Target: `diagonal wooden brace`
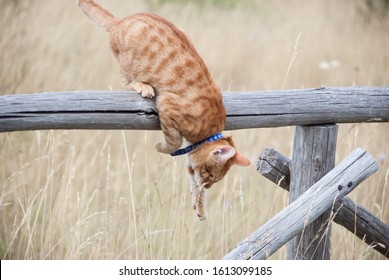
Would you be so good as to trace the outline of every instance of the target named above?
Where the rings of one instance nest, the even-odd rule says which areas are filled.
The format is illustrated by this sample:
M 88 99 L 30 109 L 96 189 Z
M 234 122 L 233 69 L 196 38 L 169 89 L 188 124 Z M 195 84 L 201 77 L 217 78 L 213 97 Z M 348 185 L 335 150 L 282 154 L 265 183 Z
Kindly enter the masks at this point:
M 333 221 L 343 226 L 362 240 L 371 247 L 379 252 L 388 258 L 389 258 L 389 226 L 383 222 L 365 208 L 357 204 L 347 197 L 344 197 L 336 202 L 333 210 L 335 214 L 333 220 Z M 292 168 L 291 160 L 273 149 L 267 148 L 262 151 L 256 164 L 257 170 L 259 173 L 285 190 L 289 191 L 290 175 Z
M 266 259 L 295 236 L 303 230 L 305 226 L 313 221 L 324 212 L 333 207 L 335 202 L 343 197 L 350 192 L 365 179 L 378 170 L 377 164 L 374 158 L 367 152 L 362 149 L 356 149 L 333 169 L 297 199 L 244 240 L 233 250 L 224 257 L 224 259 Z

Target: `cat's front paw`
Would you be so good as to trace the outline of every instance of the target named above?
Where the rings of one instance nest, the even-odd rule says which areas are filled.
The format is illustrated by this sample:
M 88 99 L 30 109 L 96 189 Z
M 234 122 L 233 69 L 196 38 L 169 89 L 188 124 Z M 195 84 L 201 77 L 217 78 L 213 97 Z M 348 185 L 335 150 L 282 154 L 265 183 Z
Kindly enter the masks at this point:
M 197 200 L 194 204 L 193 202 L 193 208 L 196 212 L 197 216 L 199 217 L 200 221 L 205 221 L 207 218 L 207 213 L 205 207 L 200 203 L 197 202 Z
M 158 152 L 166 154 L 170 154 L 177 150 L 177 147 L 174 147 L 166 143 L 160 142 L 156 142 L 158 143 L 155 143 L 154 147 Z
M 193 208 L 196 212 L 198 217 L 199 217 L 200 221 L 205 221 L 207 218 L 207 213 L 205 203 L 205 193 L 203 189 L 202 189 L 194 195 L 192 193 L 192 198 Z
M 154 147 L 158 152 L 163 153 L 169 154 L 173 152 L 175 150 L 173 150 L 169 147 L 165 144 L 167 143 L 158 142 L 156 143 L 155 143 Z
M 205 221 L 207 218 L 207 212 L 205 208 L 205 207 L 198 205 L 197 204 L 196 210 L 198 218 L 199 216 L 200 221 Z
M 134 90 L 138 93 L 140 93 L 142 97 L 147 98 L 153 98 L 155 95 L 154 88 L 150 85 L 145 83 L 137 82 L 132 82 L 130 86 L 130 88 Z

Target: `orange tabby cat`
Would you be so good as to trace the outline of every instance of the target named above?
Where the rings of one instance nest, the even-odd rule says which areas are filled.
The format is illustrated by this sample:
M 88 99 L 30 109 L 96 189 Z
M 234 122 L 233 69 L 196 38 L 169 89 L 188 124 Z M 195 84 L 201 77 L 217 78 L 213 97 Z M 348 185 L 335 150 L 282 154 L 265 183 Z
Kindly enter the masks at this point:
M 94 0 L 79 0 L 79 5 L 88 17 L 109 32 L 111 47 L 120 65 L 123 82 L 128 88 L 136 91 L 144 97 L 152 98 L 156 95 L 156 102 L 162 129 L 165 137 L 165 142 L 158 142 L 155 146 L 157 151 L 174 155 L 189 153 L 188 160 L 188 168 L 193 205 L 201 221 L 206 219 L 204 188 L 209 188 L 214 183 L 222 179 L 233 164 L 244 166 L 250 165 L 249 160 L 237 152 L 230 137 L 225 138 L 220 134 L 224 129 L 226 118 L 221 92 L 212 79 L 206 66 L 194 47 L 185 34 L 164 18 L 153 14 L 143 13 L 135 14 L 122 19 L 117 19 L 109 12 L 101 7 Z M 183 143 L 183 138 L 193 145 L 177 151 Z

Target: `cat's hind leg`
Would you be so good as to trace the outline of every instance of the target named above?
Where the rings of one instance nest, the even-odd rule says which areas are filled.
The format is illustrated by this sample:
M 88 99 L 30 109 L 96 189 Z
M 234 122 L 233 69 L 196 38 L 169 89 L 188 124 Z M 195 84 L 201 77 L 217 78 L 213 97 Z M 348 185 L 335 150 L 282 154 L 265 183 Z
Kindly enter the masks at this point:
M 181 147 L 183 140 L 183 139 L 181 135 L 176 129 L 172 128 L 167 128 L 163 126 L 165 125 L 161 125 L 165 138 L 165 142 L 158 142 L 155 144 L 155 148 L 158 152 L 165 153 L 169 154 L 175 151 Z
M 139 82 L 132 81 L 129 85 L 129 88 L 141 94 L 142 97 L 148 98 L 152 98 L 155 96 L 155 92 L 153 87 L 147 83 Z

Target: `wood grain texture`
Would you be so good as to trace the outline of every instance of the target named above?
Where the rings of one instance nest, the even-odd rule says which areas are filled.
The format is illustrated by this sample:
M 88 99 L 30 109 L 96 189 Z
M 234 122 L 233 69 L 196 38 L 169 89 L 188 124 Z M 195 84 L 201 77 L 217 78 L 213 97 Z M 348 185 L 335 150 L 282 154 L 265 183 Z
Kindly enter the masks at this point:
M 260 154 L 256 163 L 256 168 L 259 173 L 285 190 L 289 191 L 290 184 L 290 180 L 291 160 L 286 157 L 275 150 L 271 148 L 265 148 Z
M 335 165 L 336 144 L 338 127 L 335 125 L 317 125 L 313 126 L 297 126 L 295 131 L 292 166 L 294 166 L 291 178 L 289 196 L 289 204 L 295 200 L 325 175 L 332 170 Z M 331 209 L 328 209 L 314 221 L 304 227 L 304 231 L 300 233 L 287 244 L 287 259 L 307 259 L 326 260 L 330 259 L 330 245 Z
M 344 197 L 336 202 L 333 211 L 333 221 L 338 224 L 341 225 L 356 235 L 369 246 L 389 258 L 389 226 L 383 222 L 366 209 L 352 201 L 349 197 Z M 256 164 L 258 172 L 279 186 L 288 191 L 289 192 L 290 174 L 293 167 L 290 159 L 289 159 L 275 150 L 270 148 L 267 148 L 262 151 Z
M 295 90 L 252 92 L 227 92 L 223 94 L 223 101 L 226 108 L 227 116 L 226 130 L 297 125 L 305 125 L 335 123 L 375 122 L 389 122 L 389 87 L 346 87 L 342 88 L 326 88 Z M 0 132 L 45 129 L 125 129 L 156 130 L 160 129 L 160 125 L 157 111 L 154 100 L 146 99 L 135 93 L 122 91 L 76 91 L 72 92 L 54 92 L 31 94 L 5 95 L 0 96 Z
M 367 152 L 361 149 L 356 149 L 335 167 L 331 172 L 327 174 L 297 199 L 244 240 L 233 250 L 224 257 L 224 259 L 265 259 L 272 255 L 277 250 L 303 230 L 305 226 L 313 221 L 326 211 L 334 206 L 334 203 L 350 192 L 365 179 L 378 170 L 378 166 L 374 158 Z

